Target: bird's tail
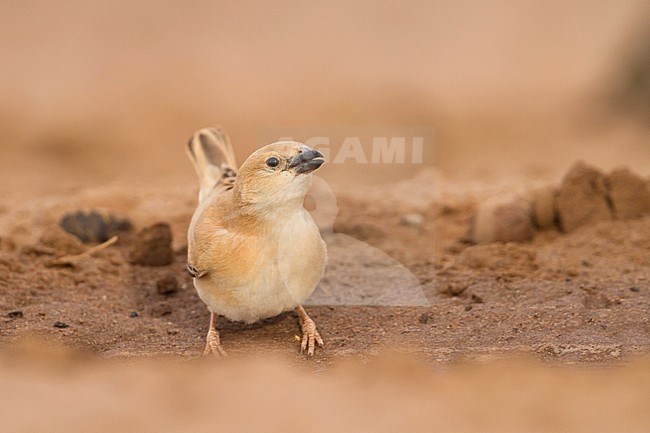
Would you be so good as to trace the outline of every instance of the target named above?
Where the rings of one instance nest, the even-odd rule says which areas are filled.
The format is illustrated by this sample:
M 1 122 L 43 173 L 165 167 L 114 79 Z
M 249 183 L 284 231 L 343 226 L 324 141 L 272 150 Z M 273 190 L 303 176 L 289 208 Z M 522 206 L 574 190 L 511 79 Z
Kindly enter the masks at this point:
M 236 175 L 237 166 L 231 142 L 228 136 L 220 126 L 213 128 L 204 128 L 195 132 L 189 141 L 186 150 L 189 158 L 192 162 L 200 182 L 199 201 L 203 201 L 218 184 L 223 183 L 230 184 L 234 179 Z

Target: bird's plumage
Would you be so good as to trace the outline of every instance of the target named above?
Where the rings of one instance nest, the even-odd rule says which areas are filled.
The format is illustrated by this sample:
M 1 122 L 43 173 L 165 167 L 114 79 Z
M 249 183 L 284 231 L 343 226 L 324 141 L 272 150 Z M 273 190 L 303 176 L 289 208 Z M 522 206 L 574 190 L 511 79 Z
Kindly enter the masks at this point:
M 219 127 L 215 128 L 205 128 L 197 131 L 189 141 L 186 148 L 186 153 L 192 162 L 200 182 L 199 201 L 203 201 L 212 191 L 216 185 L 221 184 L 227 187 L 234 181 L 237 166 L 235 157 L 231 142 L 227 134 Z
M 311 171 L 323 164 L 322 155 L 298 142 L 279 142 L 265 146 L 251 154 L 238 170 L 229 140 L 222 131 L 215 129 L 197 131 L 188 146 L 188 153 L 200 178 L 200 200 L 192 220 L 188 236 L 188 267 L 195 276 L 194 282 L 198 293 L 211 312 L 238 321 L 252 322 L 279 314 L 297 307 L 312 293 L 324 273 L 326 261 L 326 248 L 315 223 L 303 206 L 304 197 L 311 183 Z

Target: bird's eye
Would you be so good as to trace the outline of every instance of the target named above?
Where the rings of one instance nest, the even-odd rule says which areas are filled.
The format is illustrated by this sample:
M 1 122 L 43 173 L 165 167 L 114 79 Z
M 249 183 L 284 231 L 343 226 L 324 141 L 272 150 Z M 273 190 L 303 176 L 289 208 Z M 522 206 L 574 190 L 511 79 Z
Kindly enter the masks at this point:
M 274 168 L 278 166 L 280 162 L 278 158 L 274 157 L 271 157 L 266 160 L 267 167 L 268 166 Z

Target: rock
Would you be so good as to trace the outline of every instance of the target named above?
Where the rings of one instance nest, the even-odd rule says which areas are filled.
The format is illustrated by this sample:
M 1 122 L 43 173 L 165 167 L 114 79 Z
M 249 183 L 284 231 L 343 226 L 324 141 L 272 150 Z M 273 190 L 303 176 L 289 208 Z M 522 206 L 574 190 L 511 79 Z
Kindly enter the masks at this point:
M 179 284 L 177 279 L 172 273 L 168 273 L 158 280 L 156 283 L 157 290 L 159 294 L 164 295 L 169 295 L 175 293 L 179 290 Z
M 561 228 L 566 232 L 572 231 L 578 227 L 600 221 L 610 220 L 613 216 L 608 204 L 607 180 L 605 175 L 596 169 L 587 165 L 583 162 L 575 163 L 564 177 L 556 197 L 556 205 Z
M 69 325 L 65 323 L 60 321 L 57 321 L 52 325 L 56 328 L 60 329 L 64 329 L 69 327 Z
M 139 233 L 131 250 L 130 259 L 130 263 L 146 266 L 164 266 L 173 263 L 172 236 L 171 228 L 168 223 L 161 222 L 145 228 Z
M 101 243 L 106 241 L 120 232 L 130 230 L 132 226 L 131 222 L 125 218 L 119 218 L 109 214 L 93 210 L 89 212 L 78 211 L 65 214 L 60 220 L 59 225 L 67 232 L 75 236 L 85 243 Z
M 620 219 L 626 219 L 637 218 L 650 213 L 650 190 L 643 179 L 626 168 L 620 168 L 611 172 L 608 179 L 609 195 L 613 208 L 615 216 Z
M 531 205 L 530 209 L 531 213 L 531 219 L 534 225 L 539 228 L 542 229 L 552 228 L 555 224 L 555 206 L 556 208 L 555 199 L 556 191 L 550 187 L 545 187 L 534 190 L 531 194 Z
M 471 233 L 472 240 L 478 244 L 483 244 L 493 242 L 508 242 L 512 241 L 521 242 L 530 240 L 533 236 L 534 230 L 530 216 L 530 207 L 524 200 L 516 199 L 504 200 L 502 197 L 484 202 L 480 205 L 473 221 L 473 227 Z
M 423 215 L 418 213 L 413 213 L 409 214 L 403 215 L 400 221 L 401 224 L 407 226 L 415 227 L 419 227 L 423 224 L 425 219 Z
M 7 315 L 10 319 L 14 319 L 21 318 L 24 316 L 23 312 L 20 310 L 13 310 L 15 311 L 10 311 Z

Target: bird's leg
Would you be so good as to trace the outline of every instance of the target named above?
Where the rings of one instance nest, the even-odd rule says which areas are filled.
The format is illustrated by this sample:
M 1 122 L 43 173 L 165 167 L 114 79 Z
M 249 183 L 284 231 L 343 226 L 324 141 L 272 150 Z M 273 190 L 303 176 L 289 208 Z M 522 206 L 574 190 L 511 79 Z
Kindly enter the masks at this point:
M 223 357 L 227 356 L 226 352 L 222 347 L 220 341 L 220 336 L 218 331 L 215 325 L 216 319 L 216 315 L 211 312 L 209 329 L 208 333 L 206 337 L 206 344 L 205 348 L 203 352 L 203 357 L 211 353 L 215 356 L 219 356 Z
M 296 309 L 299 316 L 299 321 L 303 334 L 301 345 L 301 353 L 304 353 L 307 349 L 307 356 L 313 356 L 316 342 L 321 348 L 325 346 L 322 339 L 316 328 L 316 324 L 309 316 L 302 306 L 299 305 Z

